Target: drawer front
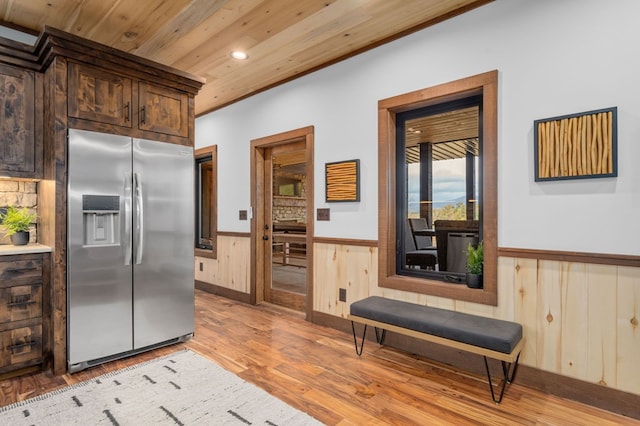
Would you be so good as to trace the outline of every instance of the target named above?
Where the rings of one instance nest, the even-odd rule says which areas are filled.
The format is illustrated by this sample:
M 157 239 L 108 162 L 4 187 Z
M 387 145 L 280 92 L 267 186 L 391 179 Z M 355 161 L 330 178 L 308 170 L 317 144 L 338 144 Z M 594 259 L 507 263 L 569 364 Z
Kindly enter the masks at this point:
M 24 285 L 19 286 L 0 288 L 0 324 L 5 323 L 33 318 L 42 316 L 42 285 Z
M 14 366 L 19 367 L 32 364 L 42 359 L 42 328 L 40 324 L 35 326 L 25 327 L 7 331 L 0 333 L 0 368 L 10 366 Z
M 28 279 L 32 278 L 40 281 L 42 278 L 42 258 L 37 259 L 29 259 L 9 261 L 0 261 L 0 283 L 10 285 L 11 281 Z

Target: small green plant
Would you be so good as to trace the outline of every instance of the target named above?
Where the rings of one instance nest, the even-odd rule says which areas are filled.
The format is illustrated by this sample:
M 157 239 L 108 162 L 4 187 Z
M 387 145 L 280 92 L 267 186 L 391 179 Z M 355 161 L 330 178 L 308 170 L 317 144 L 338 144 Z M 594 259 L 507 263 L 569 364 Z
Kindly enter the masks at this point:
M 2 225 L 7 229 L 6 236 L 10 236 L 18 232 L 28 231 L 31 224 L 36 220 L 37 216 L 36 214 L 30 212 L 26 207 L 20 209 L 13 206 L 9 206 L 4 214 L 0 214 L 0 218 L 2 221 Z
M 469 244 L 467 252 L 467 269 L 470 274 L 481 275 L 483 271 L 483 246 L 481 241 L 475 249 L 473 245 Z

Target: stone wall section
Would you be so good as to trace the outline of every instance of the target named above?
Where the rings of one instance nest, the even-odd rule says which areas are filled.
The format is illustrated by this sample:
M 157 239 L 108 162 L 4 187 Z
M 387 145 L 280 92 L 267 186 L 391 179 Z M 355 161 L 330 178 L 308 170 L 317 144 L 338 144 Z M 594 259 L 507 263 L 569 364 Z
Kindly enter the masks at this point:
M 33 213 L 37 213 L 38 207 L 37 186 L 37 182 L 7 180 L 0 180 L 0 208 L 5 209 L 9 206 L 14 206 L 19 208 L 26 207 Z M 8 236 L 7 238 L 5 228 L 0 225 L 0 245 L 7 244 L 12 244 Z M 37 221 L 33 223 L 30 229 L 30 243 L 37 243 Z
M 306 221 L 306 199 L 291 197 L 274 197 L 273 202 L 273 221 L 277 222 L 296 221 L 294 222 L 305 223 Z
M 277 190 L 275 183 L 278 177 L 284 177 L 296 179 L 301 182 L 301 193 L 300 197 L 273 196 L 272 215 L 273 222 L 278 222 L 293 221 L 301 223 L 306 223 L 306 175 L 274 171 L 274 178 L 273 193 L 277 195 Z

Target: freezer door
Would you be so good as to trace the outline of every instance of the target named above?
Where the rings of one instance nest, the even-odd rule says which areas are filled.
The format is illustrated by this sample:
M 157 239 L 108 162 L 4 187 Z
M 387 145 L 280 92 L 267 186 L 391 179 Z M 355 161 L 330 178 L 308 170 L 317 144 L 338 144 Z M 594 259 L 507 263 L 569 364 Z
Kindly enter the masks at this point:
M 134 225 L 133 230 L 134 246 L 134 350 L 193 333 L 194 328 L 194 165 L 193 148 L 161 142 L 133 139 L 134 203 Z
M 133 342 L 132 331 L 132 279 L 131 256 L 131 237 L 125 233 L 131 224 L 126 219 L 125 209 L 131 205 L 126 197 L 131 185 L 131 138 L 78 130 L 69 130 L 68 169 L 68 244 L 67 252 L 68 280 L 67 302 L 68 310 L 68 366 L 131 350 Z

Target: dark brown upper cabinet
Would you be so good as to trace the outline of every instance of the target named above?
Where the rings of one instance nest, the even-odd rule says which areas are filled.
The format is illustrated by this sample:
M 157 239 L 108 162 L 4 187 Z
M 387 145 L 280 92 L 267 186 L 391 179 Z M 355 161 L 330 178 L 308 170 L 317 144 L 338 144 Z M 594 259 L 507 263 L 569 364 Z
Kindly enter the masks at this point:
M 189 122 L 192 118 L 189 109 L 189 95 L 185 92 L 172 88 L 125 76 L 89 65 L 68 61 L 68 113 L 70 117 L 97 123 L 94 127 L 102 131 L 108 130 L 100 125 L 116 126 L 131 129 L 130 135 L 149 138 L 158 134 L 181 138 L 189 138 Z
M 182 137 L 188 137 L 189 133 L 188 120 L 188 97 L 186 93 L 142 82 L 140 82 L 138 98 L 139 102 L 139 128 L 142 130 Z
M 42 103 L 36 101 L 36 75 L 33 71 L 20 69 L 0 64 L 0 101 L 2 108 L 0 115 L 0 176 L 37 179 L 42 178 L 42 144 L 40 135 L 36 130 L 37 119 L 36 112 Z M 42 82 L 38 78 L 38 83 Z
M 132 80 L 88 65 L 69 62 L 68 70 L 69 76 L 69 115 L 77 118 L 131 128 L 132 86 Z

